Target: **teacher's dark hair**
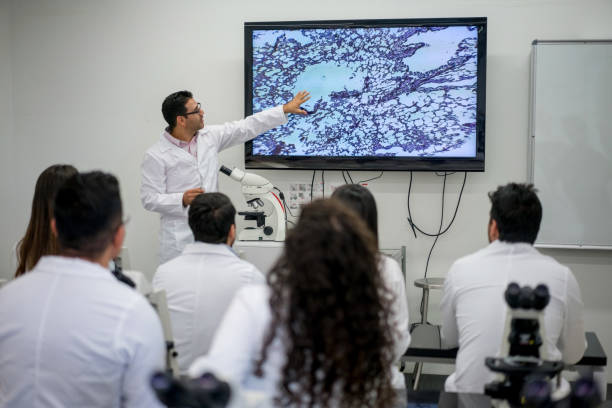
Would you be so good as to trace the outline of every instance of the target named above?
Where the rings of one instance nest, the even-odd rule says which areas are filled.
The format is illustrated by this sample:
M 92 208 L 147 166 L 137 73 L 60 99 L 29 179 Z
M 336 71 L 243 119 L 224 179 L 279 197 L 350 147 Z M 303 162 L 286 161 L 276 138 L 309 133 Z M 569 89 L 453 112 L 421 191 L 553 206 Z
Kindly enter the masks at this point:
M 279 337 L 287 353 L 275 401 L 278 406 L 310 406 L 369 407 L 384 408 L 393 406 L 394 393 L 391 387 L 392 343 L 392 328 L 387 317 L 392 313 L 388 294 L 378 270 L 378 251 L 373 234 L 362 220 L 351 210 L 337 200 L 319 200 L 305 206 L 295 227 L 288 233 L 283 253 L 266 278 L 271 292 L 269 301 L 272 317 L 263 344 L 261 357 L 256 365 L 255 375 L 263 375 L 263 367 L 273 340 Z
M 537 237 L 539 230 L 542 217 L 542 207 L 540 201 L 537 196 L 537 191 L 532 184 L 509 183 L 503 186 L 499 186 L 495 191 L 488 194 L 491 201 L 491 205 L 490 218 L 496 221 L 499 234 L 499 240 L 514 243 L 521 242 L 533 244 Z
M 162 113 L 164 118 L 168 124 L 168 129 L 170 133 L 176 127 L 176 120 L 177 116 L 185 115 L 187 113 L 186 104 L 193 96 L 191 92 L 185 90 L 172 93 L 165 98 L 162 104 Z

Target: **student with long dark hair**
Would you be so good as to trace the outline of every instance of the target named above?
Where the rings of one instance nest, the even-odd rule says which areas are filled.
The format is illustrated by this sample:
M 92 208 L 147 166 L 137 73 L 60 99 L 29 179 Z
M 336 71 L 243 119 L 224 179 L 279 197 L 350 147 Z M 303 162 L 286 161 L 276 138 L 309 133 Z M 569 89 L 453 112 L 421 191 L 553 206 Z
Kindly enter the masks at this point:
M 379 269 L 384 283 L 392 295 L 392 314 L 388 317 L 396 329 L 396 343 L 401 344 L 410 343 L 409 324 L 409 315 L 407 301 L 405 282 L 400 266 L 394 259 L 379 252 Z M 358 184 L 347 184 L 336 189 L 332 195 L 332 199 L 336 199 L 357 213 L 365 222 L 376 239 L 376 246 L 379 247 L 378 232 L 378 219 L 376 202 L 374 197 L 368 189 Z M 404 376 L 397 369 L 393 369 L 393 385 L 396 389 L 405 387 Z
M 15 277 L 22 275 L 33 268 L 43 255 L 56 255 L 58 251 L 57 240 L 51 230 L 50 223 L 53 216 L 53 201 L 59 188 L 68 178 L 77 173 L 77 169 L 70 165 L 58 164 L 47 168 L 38 177 L 32 202 L 31 216 L 24 236 L 17 245 L 17 268 L 15 272 Z
M 246 389 L 265 392 L 277 406 L 292 406 L 389 407 L 393 405 L 394 393 L 391 383 L 391 364 L 408 345 L 394 342 L 394 328 L 387 317 L 392 313 L 389 295 L 378 269 L 379 257 L 375 238 L 365 223 L 351 210 L 334 200 L 318 200 L 304 207 L 297 225 L 288 233 L 283 253 L 267 277 L 268 286 L 254 286 L 242 288 L 232 302 L 216 334 L 209 354 L 197 360 L 190 369 L 190 374 L 196 376 L 211 370 Z

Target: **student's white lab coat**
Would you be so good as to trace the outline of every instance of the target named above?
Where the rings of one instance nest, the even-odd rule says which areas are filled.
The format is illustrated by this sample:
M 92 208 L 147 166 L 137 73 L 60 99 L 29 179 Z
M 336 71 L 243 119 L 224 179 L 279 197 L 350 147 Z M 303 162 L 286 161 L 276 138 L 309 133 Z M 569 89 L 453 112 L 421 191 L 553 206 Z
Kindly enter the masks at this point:
M 494 357 L 500 352 L 506 320 L 507 308 L 503 293 L 510 282 L 533 287 L 541 283 L 548 285 L 551 299 L 544 312 L 544 329 L 543 344 L 540 350 L 550 360 L 561 360 L 571 365 L 582 357 L 586 345 L 583 321 L 583 307 L 579 286 L 571 271 L 550 257 L 542 255 L 531 244 L 494 241 L 489 246 L 454 262 L 446 278 L 441 302 L 442 322 L 441 332 L 445 346 L 459 346 L 454 373 L 447 378 L 445 388 L 447 392 L 483 393 L 485 384 L 494 380 L 495 376 L 484 364 L 485 357 Z
M 181 255 L 158 267 L 153 280 L 154 291 L 165 290 L 174 340 L 178 354 L 177 360 L 181 374 L 185 373 L 196 358 L 207 353 L 214 334 L 226 310 L 238 289 L 247 284 L 263 284 L 265 280 L 264 275 L 253 265 L 239 258 L 228 245 L 196 242 L 186 246 Z
M 197 143 L 197 159 L 186 151 L 170 143 L 163 133 L 158 142 L 145 152 L 141 168 L 142 175 L 140 193 L 141 201 L 145 209 L 160 213 L 161 219 L 159 238 L 159 248 L 160 264 L 165 262 L 179 255 L 186 244 L 193 242 L 193 237 L 187 221 L 188 207 L 183 207 L 182 200 L 184 191 L 200 187 L 206 192 L 217 192 L 219 164 L 217 156 L 218 152 L 230 147 L 247 141 L 268 130 L 287 122 L 287 118 L 280 105 L 276 107 L 257 113 L 244 119 L 219 125 L 206 126 L 199 131 Z
M 267 358 L 263 366 L 264 376 L 259 378 L 253 374 L 256 362 L 262 347 L 266 332 L 271 320 L 271 314 L 269 302 L 270 290 L 266 285 L 251 285 L 240 288 L 231 303 L 213 338 L 213 342 L 207 355 L 196 359 L 189 369 L 189 375 L 195 378 L 208 370 L 238 384 L 245 390 L 263 392 L 269 396 L 275 396 L 285 362 L 286 351 L 278 335 L 273 341 L 268 351 Z M 408 329 L 408 311 L 405 294 L 404 280 L 398 264 L 391 258 L 383 256 L 381 260 L 381 273 L 384 283 L 391 292 L 395 299 L 392 306 L 393 316 L 389 316 L 394 330 L 392 353 L 395 361 L 399 360 L 409 346 L 410 336 Z M 393 387 L 401 388 L 404 384 L 398 384 L 397 380 L 402 377 L 396 367 L 391 367 Z
M 149 384 L 151 372 L 164 369 L 165 346 L 160 322 L 153 309 L 146 299 L 131 288 L 115 279 L 109 270 L 84 259 L 58 256 L 43 256 L 33 270 L 12 281 L 0 290 L 0 395 L 0 406 L 5 408 L 20 407 L 94 407 L 107 408 L 116 407 L 141 408 L 162 407 Z

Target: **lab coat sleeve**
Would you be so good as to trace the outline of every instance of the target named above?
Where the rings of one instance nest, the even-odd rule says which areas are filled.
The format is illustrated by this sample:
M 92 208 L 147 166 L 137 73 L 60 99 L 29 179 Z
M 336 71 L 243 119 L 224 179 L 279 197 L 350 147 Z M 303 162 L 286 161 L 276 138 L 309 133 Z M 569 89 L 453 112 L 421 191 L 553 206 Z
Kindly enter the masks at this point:
M 142 177 L 140 191 L 140 196 L 143 207 L 147 210 L 157 212 L 165 215 L 182 216 L 187 215 L 188 207 L 183 207 L 183 192 L 171 193 L 166 193 L 166 175 L 164 163 L 152 154 L 146 153 L 144 157 L 141 169 L 141 173 Z
M 287 116 L 283 111 L 283 107 L 279 106 L 259 112 L 241 120 L 226 123 L 222 125 L 212 125 L 207 127 L 208 136 L 215 138 L 219 151 L 223 150 L 250 140 L 263 133 L 280 125 L 287 123 Z
M 123 377 L 122 396 L 124 407 L 135 408 L 163 407 L 156 397 L 150 385 L 151 374 L 157 370 L 164 370 L 165 346 L 161 325 L 154 311 L 144 298 L 140 297 L 122 322 L 115 338 L 119 353 L 125 354 L 127 361 L 127 366 Z
M 237 292 L 225 314 L 215 334 L 208 354 L 195 360 L 188 372 L 191 377 L 198 377 L 207 372 L 211 372 L 223 379 L 238 384 L 242 384 L 249 374 L 252 366 L 252 362 L 257 351 L 255 344 L 258 343 L 256 321 L 252 314 L 257 311 L 252 310 L 245 298 L 244 288 Z
M 393 317 L 393 326 L 395 330 L 394 341 L 394 359 L 399 360 L 401 356 L 405 353 L 410 343 L 411 339 L 409 331 L 409 315 L 406 292 L 405 282 L 399 265 L 393 259 L 388 259 L 384 264 L 387 270 L 385 274 L 387 282 L 385 282 L 393 297 L 392 307 Z
M 455 290 L 453 282 L 454 271 L 455 265 L 452 266 L 444 282 L 443 292 L 440 306 L 441 310 L 442 325 L 441 328 L 441 339 L 444 347 L 451 348 L 458 346 L 458 338 L 459 336 L 457 324 L 456 307 Z
M 586 348 L 586 343 L 583 316 L 583 303 L 581 297 L 580 289 L 574 275 L 568 271 L 568 278 L 566 282 L 566 296 L 567 300 L 565 312 L 565 319 L 558 345 L 563 357 L 563 361 L 567 364 L 573 364 L 579 361 L 582 357 Z

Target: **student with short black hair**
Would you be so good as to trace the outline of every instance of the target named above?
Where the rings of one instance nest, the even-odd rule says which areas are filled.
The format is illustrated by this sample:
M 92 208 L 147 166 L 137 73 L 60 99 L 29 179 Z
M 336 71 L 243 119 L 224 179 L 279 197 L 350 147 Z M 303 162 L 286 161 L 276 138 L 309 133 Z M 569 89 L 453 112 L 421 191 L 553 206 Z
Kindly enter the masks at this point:
M 160 407 L 149 385 L 150 373 L 164 367 L 165 346 L 159 319 L 145 298 L 117 280 L 107 268 L 109 261 L 119 253 L 125 234 L 118 180 L 113 176 L 99 171 L 72 175 L 59 189 L 54 201 L 51 227 L 58 240 L 60 254 L 43 256 L 33 270 L 0 289 L 0 399 L 4 407 Z M 30 303 L 23 299 L 36 299 Z
M 454 373 L 446 379 L 445 391 L 467 393 L 483 393 L 485 384 L 494 380 L 495 376 L 484 364 L 485 357 L 496 357 L 501 349 L 507 308 L 503 293 L 510 282 L 533 287 L 541 283 L 547 285 L 551 296 L 550 302 L 544 311 L 544 336 L 540 354 L 549 360 L 561 360 L 570 365 L 580 360 L 585 350 L 585 336 L 583 318 L 583 305 L 578 284 L 570 269 L 560 264 L 551 257 L 543 255 L 533 247 L 540 227 L 542 208 L 534 187 L 527 184 L 510 183 L 490 193 L 491 206 L 488 230 L 489 246 L 456 261 L 449 271 L 445 281 L 441 303 L 442 323 L 441 333 L 444 342 L 448 347 L 459 346 Z
M 236 211 L 229 198 L 221 193 L 204 193 L 195 197 L 189 209 L 188 220 L 195 239 L 194 243 L 188 244 L 180 255 L 158 268 L 153 280 L 154 291 L 165 290 L 176 348 L 178 352 L 177 360 L 180 372 L 184 373 L 195 359 L 208 351 L 214 333 L 226 309 L 237 290 L 247 284 L 264 282 L 264 276 L 255 266 L 239 258 L 231 248 L 236 238 L 235 216 Z

